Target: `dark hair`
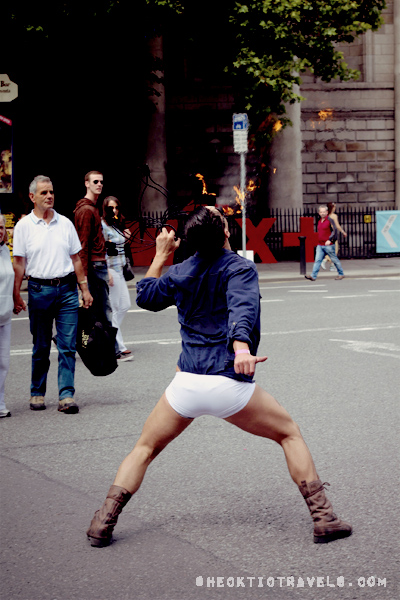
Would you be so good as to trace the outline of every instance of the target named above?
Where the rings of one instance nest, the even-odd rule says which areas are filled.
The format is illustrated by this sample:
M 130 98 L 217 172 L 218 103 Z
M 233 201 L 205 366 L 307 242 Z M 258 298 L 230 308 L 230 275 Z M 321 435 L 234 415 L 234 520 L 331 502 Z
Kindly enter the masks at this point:
M 216 255 L 223 248 L 225 241 L 225 225 L 222 215 L 215 213 L 202 205 L 191 214 L 186 224 L 185 229 L 186 240 L 190 250 L 199 252 L 203 256 L 210 258 Z
M 332 213 L 334 208 L 335 208 L 336 204 L 334 203 L 329 202 L 328 204 L 327 202 L 328 214 L 331 214 Z
M 121 206 L 120 202 L 115 196 L 109 196 L 104 199 L 103 203 L 102 212 L 103 218 L 108 225 L 113 225 L 119 229 L 124 228 L 125 219 L 121 213 Z M 109 208 L 109 202 L 113 200 L 116 204 L 118 209 L 118 219 L 115 218 L 113 210 Z

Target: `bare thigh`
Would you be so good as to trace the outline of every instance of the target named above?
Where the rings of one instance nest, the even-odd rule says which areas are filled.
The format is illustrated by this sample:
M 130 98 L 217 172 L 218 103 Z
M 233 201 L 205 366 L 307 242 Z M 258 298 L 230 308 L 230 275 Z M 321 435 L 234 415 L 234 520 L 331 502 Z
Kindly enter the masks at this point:
M 180 416 L 169 404 L 164 393 L 145 422 L 141 435 L 136 446 L 146 447 L 151 450 L 152 459 L 158 454 L 173 440 L 177 437 L 191 424 L 193 420 Z
M 276 441 L 277 443 L 281 443 L 287 437 L 300 435 L 298 427 L 289 414 L 271 395 L 256 384 L 255 390 L 248 404 L 240 411 L 234 415 L 225 419 L 228 422 L 233 424 L 247 432 Z

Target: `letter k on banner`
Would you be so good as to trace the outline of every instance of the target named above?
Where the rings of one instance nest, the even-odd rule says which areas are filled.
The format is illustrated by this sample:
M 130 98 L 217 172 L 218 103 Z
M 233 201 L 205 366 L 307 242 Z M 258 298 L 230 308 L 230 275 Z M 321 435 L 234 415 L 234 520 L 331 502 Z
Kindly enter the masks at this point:
M 263 218 L 260 222 L 258 226 L 255 226 L 248 217 L 246 220 L 246 232 L 248 240 L 246 244 L 246 249 L 254 251 L 254 255 L 257 253 L 262 263 L 276 263 L 277 261 L 267 245 L 265 241 L 266 235 L 275 222 L 277 218 Z M 236 219 L 236 221 L 242 228 L 242 223 L 241 219 Z

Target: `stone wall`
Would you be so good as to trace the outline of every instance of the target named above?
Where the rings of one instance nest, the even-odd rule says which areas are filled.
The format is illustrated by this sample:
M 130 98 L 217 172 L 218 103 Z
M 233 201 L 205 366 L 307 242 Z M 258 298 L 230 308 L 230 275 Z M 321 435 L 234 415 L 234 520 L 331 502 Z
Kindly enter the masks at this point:
M 302 104 L 302 139 L 303 205 L 316 205 L 327 202 L 335 202 L 343 206 L 365 205 L 394 207 L 395 197 L 395 161 L 394 96 L 394 53 L 393 2 L 388 1 L 384 14 L 385 24 L 376 32 L 369 32 L 350 45 L 339 47 L 350 67 L 360 69 L 360 81 L 348 83 L 333 82 L 328 84 L 316 81 L 309 75 L 302 78 L 301 94 L 307 98 Z
M 334 111 L 328 117 L 303 111 L 302 128 L 303 150 L 302 156 L 303 168 L 303 205 L 333 202 L 343 205 L 352 206 L 360 204 L 393 206 L 394 201 L 395 170 L 394 165 L 394 120 L 392 111 L 383 112 L 378 110 L 376 115 L 364 111 L 344 112 Z

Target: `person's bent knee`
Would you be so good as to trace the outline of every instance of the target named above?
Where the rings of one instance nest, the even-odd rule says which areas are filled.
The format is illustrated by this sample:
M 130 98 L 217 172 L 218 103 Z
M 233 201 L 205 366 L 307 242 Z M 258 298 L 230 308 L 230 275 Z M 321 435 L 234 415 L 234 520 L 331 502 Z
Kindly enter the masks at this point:
M 299 425 L 293 420 L 291 419 L 289 420 L 285 429 L 285 430 L 277 441 L 282 445 L 284 443 L 288 441 L 297 439 L 302 438 L 302 436 Z
M 139 440 L 135 447 L 133 451 L 139 459 L 141 463 L 149 465 L 161 452 L 165 446 L 158 444 L 152 445 L 147 443 L 143 443 Z

